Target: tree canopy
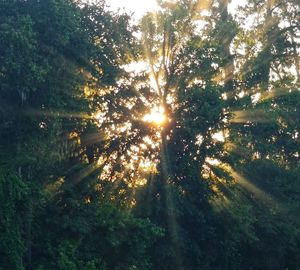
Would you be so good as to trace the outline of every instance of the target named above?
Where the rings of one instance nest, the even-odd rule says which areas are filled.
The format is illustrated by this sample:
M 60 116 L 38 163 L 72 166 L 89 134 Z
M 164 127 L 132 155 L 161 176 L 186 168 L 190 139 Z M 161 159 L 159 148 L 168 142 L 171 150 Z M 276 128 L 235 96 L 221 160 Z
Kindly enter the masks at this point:
M 161 9 L 146 14 L 135 26 L 129 14 L 109 11 L 105 1 L 45 0 L 5 0 L 0 3 L 0 269 L 32 270 L 55 269 L 117 270 L 150 269 L 172 270 L 215 269 L 300 269 L 300 222 L 299 217 L 300 167 L 300 23 L 300 2 L 293 0 L 248 1 L 232 12 L 229 1 L 194 0 L 158 1 Z

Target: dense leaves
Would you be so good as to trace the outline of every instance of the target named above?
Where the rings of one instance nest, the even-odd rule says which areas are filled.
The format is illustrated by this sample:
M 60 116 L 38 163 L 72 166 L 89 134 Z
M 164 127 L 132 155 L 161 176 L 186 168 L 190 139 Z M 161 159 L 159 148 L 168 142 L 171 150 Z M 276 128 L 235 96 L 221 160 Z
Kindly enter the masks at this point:
M 176 269 L 300 269 L 299 194 L 300 169 L 299 164 L 300 154 L 299 35 L 299 1 L 249 1 L 233 13 L 229 1 L 197 1 L 191 0 L 159 1 L 160 11 L 146 14 L 137 27 L 131 24 L 129 15 L 109 12 L 103 0 L 87 4 L 83 1 L 61 0 L 9 0 L 0 2 L 0 269 L 87 269 L 91 270 Z

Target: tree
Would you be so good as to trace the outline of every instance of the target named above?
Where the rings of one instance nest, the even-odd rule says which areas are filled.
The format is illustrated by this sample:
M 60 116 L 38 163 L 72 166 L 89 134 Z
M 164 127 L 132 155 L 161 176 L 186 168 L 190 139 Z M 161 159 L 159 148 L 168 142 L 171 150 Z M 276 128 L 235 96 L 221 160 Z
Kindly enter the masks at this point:
M 138 26 L 131 26 L 129 15 L 107 12 L 104 0 L 91 4 L 61 0 L 29 1 L 13 0 L 0 3 L 1 100 L 0 119 L 0 145 L 1 149 L 0 164 L 1 239 L 0 254 L 6 261 L 0 261 L 0 268 L 23 269 L 205 269 L 297 269 L 299 265 L 298 193 L 299 188 L 299 122 L 297 117 L 299 104 L 299 46 L 298 1 L 248 1 L 236 16 L 230 13 L 230 1 L 196 1 L 190 0 L 160 1 L 161 11 L 146 14 Z M 253 24 L 248 25 L 243 22 L 253 19 Z M 129 71 L 143 65 L 143 70 Z M 134 31 L 140 31 L 137 39 Z
M 104 2 L 98 2 L 98 6 L 79 5 L 72 1 L 60 1 L 53 0 L 33 1 L 5 1 L 0 4 L 1 58 L 1 113 L 0 120 L 1 132 L 0 137 L 1 153 L 7 153 L 1 156 L 1 236 L 1 258 L 0 267 L 4 269 L 35 269 L 39 267 L 50 267 L 64 269 L 87 267 L 87 269 L 99 267 L 130 267 L 147 264 L 147 260 L 140 259 L 153 239 L 163 233 L 147 220 L 134 219 L 127 210 L 115 203 L 108 204 L 108 199 L 101 205 L 96 197 L 95 183 L 96 177 L 89 163 L 93 158 L 93 150 L 95 142 L 91 142 L 89 132 L 97 127 L 92 113 L 96 103 L 92 102 L 93 96 L 103 85 L 107 86 L 113 85 L 122 72 L 121 64 L 126 62 L 132 36 L 127 23 L 128 15 L 115 15 L 105 11 Z M 87 227 L 83 237 L 93 239 L 94 230 L 101 230 L 97 237 L 111 228 L 100 222 L 106 210 L 116 224 L 116 231 L 107 236 L 107 241 L 111 246 L 111 253 L 119 254 L 122 245 L 133 246 L 121 262 L 110 261 L 103 246 L 98 252 L 92 250 L 95 243 L 88 241 L 86 245 L 73 238 L 74 234 L 61 235 L 60 231 L 67 227 L 74 230 L 81 225 L 76 223 L 84 219 L 85 211 L 91 214 Z M 115 243 L 118 231 L 124 231 L 127 236 L 120 243 Z M 140 232 L 140 241 L 129 239 L 135 229 Z M 59 258 L 57 263 L 45 263 L 44 256 L 55 259 L 53 254 Z M 79 211 L 78 215 L 71 223 L 72 211 Z M 87 255 L 76 257 L 83 249 Z M 93 213 L 92 208 L 101 207 L 98 212 Z M 57 249 L 55 246 L 58 239 L 62 240 Z M 135 248 L 140 250 L 139 254 L 132 252 Z M 86 204 L 95 197 L 96 202 Z M 48 227 L 53 229 L 48 236 Z M 101 255 L 107 261 L 100 261 Z M 51 215 L 51 220 L 47 220 L 47 215 Z M 75 191 L 79 192 L 74 196 Z
M 282 133 L 282 116 L 287 117 L 286 110 L 295 111 L 299 99 L 297 92 L 288 97 L 295 101 L 294 105 L 279 108 L 273 105 L 279 82 L 270 80 L 272 66 L 276 58 L 273 54 L 279 43 L 273 39 L 280 24 L 273 16 L 269 2 L 263 6 L 266 12 L 265 19 L 272 22 L 263 31 L 253 30 L 253 34 L 261 38 L 262 48 L 257 50 L 253 57 L 246 44 L 245 55 L 239 56 L 240 38 L 248 32 L 228 13 L 228 2 L 211 3 L 209 11 L 211 16 L 203 29 L 196 28 L 200 17 L 197 3 L 192 1 L 177 1 L 176 3 L 162 2 L 162 11 L 146 15 L 141 22 L 142 59 L 149 66 L 140 77 L 131 78 L 114 90 L 109 90 L 102 95 L 104 108 L 99 108 L 100 129 L 104 130 L 110 140 L 100 152 L 107 153 L 112 159 L 105 158 L 105 167 L 109 173 L 101 175 L 131 187 L 137 186 L 137 179 L 148 179 L 147 184 L 136 191 L 136 214 L 142 216 L 150 216 L 153 221 L 166 229 L 166 235 L 158 250 L 165 262 L 161 267 L 161 260 L 156 261 L 157 253 L 153 254 L 154 265 L 167 269 L 217 269 L 224 265 L 229 269 L 238 268 L 246 256 L 260 241 L 268 245 L 267 234 L 261 217 L 265 214 L 271 218 L 269 226 L 278 228 L 282 226 L 276 219 L 285 213 L 280 211 L 275 215 L 266 208 L 266 199 L 256 203 L 255 191 L 250 190 L 245 177 L 234 170 L 246 174 L 247 168 L 257 158 L 264 164 L 266 158 L 271 159 L 280 167 L 279 161 L 287 152 L 278 153 L 278 144 L 268 148 L 271 138 L 279 139 Z M 279 265 L 297 264 L 296 249 L 291 252 L 291 258 L 277 256 L 270 250 L 264 253 L 272 259 L 272 263 L 259 261 L 267 270 Z M 290 243 L 284 235 L 275 234 L 282 243 L 282 250 L 289 250 Z M 155 163 L 156 173 L 142 167 L 146 160 L 149 168 Z M 221 256 L 225 242 L 228 249 L 226 256 Z M 295 84 L 285 84 L 287 91 L 294 88 Z M 253 262 L 248 262 L 246 268 L 257 267 Z M 287 140 L 293 144 L 297 142 L 292 136 Z M 231 202 L 227 209 L 219 204 Z M 250 180 L 254 182 L 260 178 L 251 176 Z M 210 253 L 221 255 L 211 259 Z M 296 228 L 296 224 L 290 221 L 291 228 Z M 291 229 L 290 234 L 296 236 L 297 232 Z M 261 100 L 256 100 L 258 94 L 262 96 Z M 297 131 L 288 124 L 284 126 Z M 252 46 L 251 40 L 244 40 Z M 192 228 L 198 228 L 199 232 L 195 232 Z M 206 254 L 205 250 L 215 250 Z M 245 252 L 241 255 L 238 250 Z

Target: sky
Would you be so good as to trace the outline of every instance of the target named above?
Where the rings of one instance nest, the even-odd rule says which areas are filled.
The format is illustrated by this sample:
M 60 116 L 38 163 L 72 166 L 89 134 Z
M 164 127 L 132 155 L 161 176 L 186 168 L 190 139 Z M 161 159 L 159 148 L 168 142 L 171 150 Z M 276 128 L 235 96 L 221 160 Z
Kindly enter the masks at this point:
M 117 11 L 118 9 L 119 8 L 128 12 L 133 12 L 134 14 L 134 18 L 135 20 L 139 20 L 146 12 L 151 11 L 158 9 L 158 4 L 157 6 L 156 0 L 106 0 L 107 4 L 109 5 L 111 10 Z M 246 1 L 247 0 L 232 0 L 230 5 L 229 7 L 230 11 L 232 11 L 239 5 L 244 5 Z
M 134 14 L 134 18 L 137 20 L 141 18 L 146 12 L 155 10 L 159 7 L 158 6 L 155 0 L 106 0 L 106 3 L 109 5 L 111 10 L 117 11 L 118 9 L 119 8 L 128 12 L 133 12 Z

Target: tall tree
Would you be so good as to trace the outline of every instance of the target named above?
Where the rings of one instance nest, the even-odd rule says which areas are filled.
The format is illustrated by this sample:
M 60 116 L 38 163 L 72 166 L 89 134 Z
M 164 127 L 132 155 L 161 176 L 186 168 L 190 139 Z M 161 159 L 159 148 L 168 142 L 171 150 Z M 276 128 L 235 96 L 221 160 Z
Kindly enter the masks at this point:
M 161 10 L 144 16 L 138 27 L 131 26 L 128 15 L 107 12 L 104 0 L 89 4 L 68 0 L 3 1 L 0 5 L 0 79 L 0 162 L 0 229 L 0 268 L 7 269 L 263 269 L 297 269 L 300 263 L 299 252 L 300 239 L 297 197 L 299 193 L 299 100 L 299 5 L 297 1 L 249 1 L 234 17 L 230 12 L 230 1 L 196 1 L 192 0 L 160 1 Z M 144 70 L 129 71 L 142 65 Z M 138 28 L 140 33 L 136 39 L 133 34 Z
M 1 57 L 1 92 L 0 137 L 1 157 L 1 235 L 1 254 L 0 267 L 4 269 L 35 269 L 40 267 L 66 269 L 109 267 L 133 267 L 147 264 L 147 260 L 142 258 L 154 236 L 158 236 L 163 233 L 147 221 L 133 218 L 124 207 L 106 200 L 101 204 L 95 188 L 97 177 L 93 168 L 94 151 L 96 142 L 89 130 L 95 130 L 97 126 L 93 113 L 98 101 L 92 102 L 94 97 L 102 88 L 114 85 L 123 72 L 120 66 L 130 58 L 130 47 L 133 39 L 126 15 L 115 15 L 105 11 L 105 4 L 101 1 L 94 5 L 80 5 L 71 0 L 17 1 L 2 1 L 0 5 Z M 141 251 L 137 253 L 133 252 L 134 248 L 119 262 L 113 261 L 102 246 L 97 253 L 91 240 L 95 230 L 100 230 L 104 235 L 106 230 L 110 230 L 115 226 L 117 232 L 107 236 L 107 242 L 111 247 L 111 253 L 118 254 L 124 245 L 132 245 Z M 80 225 L 86 213 L 93 213 L 92 208 L 103 207 L 90 216 L 88 225 Z M 139 240 L 128 241 L 135 229 L 141 231 Z M 129 236 L 120 241 L 115 240 L 117 233 L 122 230 Z M 101 224 L 101 219 L 114 220 L 115 225 Z M 45 262 L 44 257 L 52 258 L 53 263 Z M 74 232 L 62 234 L 66 228 Z M 76 230 L 81 238 L 73 237 Z M 89 245 L 81 244 L 84 237 Z M 84 256 L 78 250 L 86 250 Z M 144 248 L 138 248 L 139 242 Z M 79 215 L 72 215 L 75 210 Z M 73 217 L 74 222 L 68 221 Z

